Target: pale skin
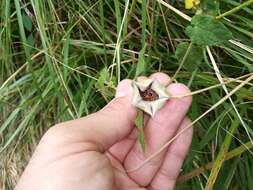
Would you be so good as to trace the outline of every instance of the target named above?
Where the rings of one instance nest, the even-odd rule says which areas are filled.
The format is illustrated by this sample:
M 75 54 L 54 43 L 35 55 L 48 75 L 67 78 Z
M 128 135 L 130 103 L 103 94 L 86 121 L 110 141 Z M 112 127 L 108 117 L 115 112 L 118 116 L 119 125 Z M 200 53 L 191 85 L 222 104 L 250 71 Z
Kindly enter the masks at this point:
M 191 104 L 191 97 L 187 97 L 169 100 L 163 108 L 157 112 L 153 119 L 145 117 L 146 124 L 145 131 L 147 148 L 145 156 L 141 150 L 137 138 L 137 132 L 134 126 L 134 122 L 136 117 L 136 110 L 131 104 L 131 80 L 124 80 L 117 86 L 116 98 L 111 101 L 105 108 L 91 115 L 78 119 L 58 124 L 50 128 L 42 138 L 15 189 L 16 190 L 115 190 L 169 190 L 175 187 L 176 180 L 181 170 L 182 165 L 191 143 L 192 135 L 192 128 L 187 129 L 185 132 L 172 142 L 169 147 L 156 157 L 145 165 L 137 170 L 132 172 L 126 172 L 141 164 L 145 159 L 151 155 L 167 142 L 181 129 L 190 125 L 191 121 L 185 116 Z M 182 84 L 170 84 L 167 88 L 168 92 L 173 95 L 181 95 L 189 92 L 188 88 Z M 149 77 L 158 80 L 163 84 L 167 84 L 170 80 L 168 76 L 162 73 L 155 73 Z M 140 80 L 146 77 L 140 77 Z

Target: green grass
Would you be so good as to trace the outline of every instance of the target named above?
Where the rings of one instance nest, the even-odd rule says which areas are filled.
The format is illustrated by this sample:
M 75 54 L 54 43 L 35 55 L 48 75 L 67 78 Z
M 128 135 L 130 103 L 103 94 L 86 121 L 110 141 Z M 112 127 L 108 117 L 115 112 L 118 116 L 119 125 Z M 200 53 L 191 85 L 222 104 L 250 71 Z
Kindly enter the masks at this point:
M 202 0 L 200 10 L 205 14 L 216 16 L 232 33 L 234 40 L 210 47 L 210 53 L 206 47 L 193 44 L 185 33 L 186 28 L 190 23 L 188 19 L 196 14 L 196 9 L 185 10 L 183 1 L 165 1 L 170 2 L 169 6 L 164 1 L 134 0 L 120 1 L 116 0 L 82 1 L 73 0 L 39 1 L 34 0 L 14 1 L 2 0 L 0 6 L 0 185 L 0 189 L 6 190 L 12 189 L 30 157 L 39 139 L 47 129 L 56 123 L 84 116 L 98 110 L 111 100 L 118 82 L 125 78 L 133 78 L 142 74 L 148 75 L 154 72 L 161 71 L 167 73 L 177 81 L 186 84 L 194 92 L 253 72 L 253 21 L 253 4 L 251 0 L 242 5 L 236 0 L 226 0 L 214 1 Z M 253 153 L 251 140 L 253 136 L 253 83 L 248 83 L 243 86 L 209 113 L 195 123 L 194 128 L 194 136 L 192 146 L 184 165 L 178 184 L 176 189 L 253 189 Z M 193 95 L 193 102 L 189 115 L 193 121 L 247 79 L 242 79 Z M 179 46 L 185 47 L 179 52 Z M 175 12 L 170 5 L 180 12 Z

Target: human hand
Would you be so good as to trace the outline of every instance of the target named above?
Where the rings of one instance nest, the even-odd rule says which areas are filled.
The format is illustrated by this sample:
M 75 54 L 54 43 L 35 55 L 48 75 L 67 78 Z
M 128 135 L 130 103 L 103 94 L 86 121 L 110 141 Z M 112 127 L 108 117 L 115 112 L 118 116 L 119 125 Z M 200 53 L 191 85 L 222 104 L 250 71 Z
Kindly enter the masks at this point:
M 144 160 L 155 152 L 164 144 L 168 141 L 180 130 L 185 127 L 190 125 L 190 121 L 186 116 L 187 111 L 191 103 L 191 97 L 186 97 L 179 99 L 170 99 L 163 108 L 157 112 L 154 118 L 145 118 L 146 122 L 145 132 L 146 140 L 146 152 L 144 156 L 137 139 L 137 132 L 134 123 L 136 116 L 136 110 L 131 104 L 131 100 L 132 90 L 130 84 L 131 80 L 123 80 L 119 85 L 117 89 L 116 98 L 109 103 L 106 107 L 99 111 L 86 117 L 75 120 L 62 123 L 50 128 L 41 140 L 15 189 L 16 190 L 89 190 L 120 190 L 155 189 L 164 190 L 173 189 L 178 175 L 192 139 L 192 128 L 188 129 L 172 142 L 170 146 L 156 157 L 149 162 L 144 167 L 132 172 L 121 172 L 129 170 L 141 164 Z M 188 88 L 181 84 L 170 84 L 167 88 L 170 94 L 175 95 L 181 95 L 189 92 Z M 149 77 L 158 80 L 163 84 L 168 83 L 169 77 L 162 73 L 156 73 Z

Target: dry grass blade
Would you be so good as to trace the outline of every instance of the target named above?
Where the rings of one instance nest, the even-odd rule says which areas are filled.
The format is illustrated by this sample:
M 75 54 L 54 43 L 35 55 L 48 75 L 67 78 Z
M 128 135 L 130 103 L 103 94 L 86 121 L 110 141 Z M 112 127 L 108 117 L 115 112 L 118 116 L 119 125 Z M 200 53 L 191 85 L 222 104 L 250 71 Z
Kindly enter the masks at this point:
M 206 91 L 208 91 L 215 88 L 219 87 L 225 84 L 228 84 L 234 82 L 241 83 L 245 81 L 239 80 L 247 77 L 248 77 L 252 75 L 252 73 L 250 73 L 245 75 L 244 75 L 237 78 L 224 79 L 227 81 L 225 82 L 224 82 L 211 86 L 209 86 L 209 87 L 198 90 L 196 90 L 196 91 L 181 95 L 171 96 L 171 98 L 179 98 L 195 95 L 202 93 Z M 248 82 L 247 84 L 252 86 L 253 84 Z
M 237 122 L 233 125 L 232 125 L 230 129 L 231 129 L 230 134 L 228 132 L 223 143 L 221 147 L 221 149 L 215 161 L 210 175 L 207 182 L 205 189 L 208 190 L 212 189 L 218 175 L 220 169 L 225 159 L 225 155 L 227 152 L 231 142 L 232 137 L 231 134 L 233 134 L 235 131 L 235 129 L 239 127 L 239 124 Z M 212 64 L 216 75 L 220 83 L 224 83 L 224 81 L 222 77 L 219 69 L 217 65 L 209 47 L 207 47 L 207 51 Z M 230 102 L 240 122 L 244 128 L 249 138 L 253 145 L 253 142 L 246 125 L 243 120 L 236 107 L 231 97 L 227 97 Z M 222 87 L 226 94 L 229 94 L 227 87 L 223 84 Z
M 189 16 L 185 14 L 181 11 L 175 8 L 166 2 L 162 0 L 155 0 L 160 3 L 177 14 L 186 20 L 191 21 L 191 17 L 189 17 Z
M 26 62 L 18 69 L 6 80 L 5 81 L 1 86 L 0 89 L 1 90 L 14 78 L 17 74 L 27 66 L 28 62 L 28 61 Z M 36 58 L 40 55 L 44 53 L 44 51 L 41 51 L 39 52 L 33 56 L 32 55 L 31 60 L 35 59 Z
M 124 25 L 127 21 L 127 16 L 129 5 L 129 0 L 126 0 L 125 4 L 125 8 L 123 18 L 120 26 L 120 30 L 118 32 L 117 43 L 116 41 L 115 51 L 113 59 L 113 64 L 115 64 L 115 60 L 116 60 L 117 70 L 117 81 L 120 82 L 121 76 L 120 78 L 121 74 L 121 69 L 120 71 L 121 65 L 120 53 L 122 34 Z M 112 69 L 111 73 L 113 74 L 113 66 Z
M 213 110 L 225 101 L 237 91 L 253 79 L 253 75 L 252 73 L 250 77 L 249 77 L 243 82 L 235 88 L 225 96 L 221 99 L 209 109 L 195 120 L 191 123 L 192 124 L 185 127 L 185 128 L 180 131 L 169 141 L 165 144 L 157 151 L 149 157 L 144 161 L 143 162 L 143 163 L 139 165 L 134 168 L 130 169 L 126 171 L 128 173 L 133 172 L 141 168 L 151 160 L 161 153 L 164 149 L 165 149 L 177 138 L 191 127 L 196 123 L 202 118 L 207 115 L 207 114 Z
M 193 178 L 194 177 L 199 176 L 199 175 L 207 170 L 208 170 L 212 169 L 214 162 L 210 162 L 206 164 L 205 165 L 198 168 L 186 174 L 179 177 L 177 181 L 178 185 L 179 184 L 183 183 Z M 250 141 L 232 150 L 227 153 L 226 154 L 224 160 L 229 160 L 235 157 L 240 155 L 244 152 L 252 148 L 253 146 L 253 145 Z
M 153 1 L 144 0 L 70 1 L 63 0 L 55 1 L 18 0 L 12 1 L 1 1 L 0 21 L 0 148 L 2 152 L 0 159 L 0 189 L 6 190 L 14 189 L 15 182 L 11 168 L 15 168 L 15 179 L 18 179 L 32 152 L 41 137 L 49 127 L 61 122 L 93 113 L 104 107 L 114 96 L 117 84 L 120 79 L 127 78 L 132 79 L 139 75 L 149 75 L 156 72 L 163 72 L 176 77 L 175 81 L 186 84 L 193 91 L 173 98 L 180 98 L 195 95 L 189 113 L 189 117 L 201 119 L 195 126 L 192 148 L 181 170 L 187 171 L 191 168 L 198 168 L 205 163 L 215 159 L 215 150 L 220 150 L 227 133 L 234 137 L 231 142 L 232 147 L 243 145 L 245 138 L 249 139 L 242 125 L 233 134 L 226 128 L 228 123 L 235 120 L 240 124 L 242 118 L 252 138 L 253 131 L 249 126 L 253 125 L 252 113 L 253 95 L 252 89 L 253 82 L 245 79 L 252 76 L 253 46 L 252 48 L 253 12 L 250 6 L 246 7 L 253 0 L 239 1 L 220 0 L 218 4 L 213 1 L 204 0 L 195 5 L 196 9 L 185 9 L 184 1 L 157 0 Z M 214 58 L 213 64 L 219 67 L 215 72 L 209 58 L 205 47 L 199 45 L 187 34 L 187 30 L 195 25 L 192 19 L 196 15 L 223 17 L 216 21 L 224 25 L 233 34 L 233 39 L 211 48 Z M 249 188 L 253 186 L 252 150 L 248 150 L 241 158 L 236 152 L 235 161 L 243 158 L 244 162 L 236 163 L 232 160 L 223 165 L 215 182 L 219 189 L 229 189 L 235 185 L 240 189 Z M 202 175 L 197 175 L 197 179 L 175 188 L 184 190 L 193 189 L 204 189 L 209 172 Z M 185 53 L 190 42 L 194 43 L 188 57 Z M 238 88 L 236 94 L 231 97 L 233 102 L 228 101 L 231 89 L 235 93 L 234 88 Z M 204 30 L 203 41 L 213 35 Z M 224 32 L 214 28 L 214 33 L 225 37 Z M 227 166 L 235 169 L 224 175 Z M 239 89 L 236 85 L 248 85 Z M 235 105 L 238 112 L 234 110 L 231 104 Z M 208 116 L 205 110 L 212 111 Z M 221 100 L 219 108 L 216 103 Z M 172 143 L 173 138 L 165 147 Z M 223 181 L 228 181 L 224 186 Z

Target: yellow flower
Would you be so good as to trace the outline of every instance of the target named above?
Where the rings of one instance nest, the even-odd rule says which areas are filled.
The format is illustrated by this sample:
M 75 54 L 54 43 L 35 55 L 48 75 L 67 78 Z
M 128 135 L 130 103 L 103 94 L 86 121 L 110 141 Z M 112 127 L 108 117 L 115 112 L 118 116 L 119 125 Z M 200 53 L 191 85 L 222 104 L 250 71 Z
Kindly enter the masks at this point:
M 192 9 L 192 8 L 200 3 L 200 0 L 185 0 L 185 8 L 188 9 Z

